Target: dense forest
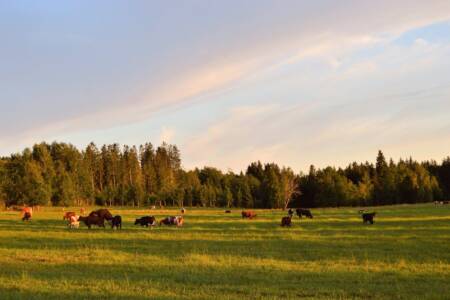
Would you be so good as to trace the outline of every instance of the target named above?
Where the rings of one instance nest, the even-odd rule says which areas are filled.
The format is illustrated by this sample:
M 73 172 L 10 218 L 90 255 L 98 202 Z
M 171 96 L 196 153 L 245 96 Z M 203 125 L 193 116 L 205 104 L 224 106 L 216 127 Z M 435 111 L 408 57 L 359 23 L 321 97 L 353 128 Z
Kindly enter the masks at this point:
M 382 152 L 377 153 L 376 163 L 353 163 L 345 168 L 327 167 L 320 170 L 311 165 L 308 174 L 296 174 L 289 168 L 272 163 L 264 164 L 255 161 L 249 165 L 244 173 L 225 173 L 212 167 L 185 171 L 181 166 L 180 152 L 175 145 L 163 144 L 155 149 L 150 143 L 138 147 L 120 146 L 116 144 L 99 147 L 92 143 L 81 152 L 73 145 L 62 143 L 42 143 L 26 149 L 22 153 L 0 158 L 0 201 L 6 205 L 50 205 L 61 206 L 78 205 L 177 206 L 278 208 L 295 207 L 360 206 L 426 202 L 450 198 L 450 156 L 440 164 L 435 161 L 418 162 L 413 160 L 387 161 Z

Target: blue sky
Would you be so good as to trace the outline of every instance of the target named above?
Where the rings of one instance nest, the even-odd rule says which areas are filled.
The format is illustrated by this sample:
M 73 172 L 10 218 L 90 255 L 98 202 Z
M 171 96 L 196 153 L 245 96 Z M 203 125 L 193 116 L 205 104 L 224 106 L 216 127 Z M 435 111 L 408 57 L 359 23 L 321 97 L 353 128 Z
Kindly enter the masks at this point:
M 0 155 L 8 155 L 40 141 L 66 141 L 82 148 L 92 141 L 98 143 L 142 144 L 149 141 L 155 144 L 165 141 L 177 144 L 181 149 L 184 168 L 208 165 L 239 171 L 252 161 L 259 160 L 292 166 L 296 171 L 307 170 L 309 164 L 344 166 L 352 161 L 373 161 L 378 148 L 395 159 L 412 156 L 418 159 L 441 159 L 450 154 L 450 1 L 342 1 L 213 1 L 188 0 L 182 1 L 0 1 Z

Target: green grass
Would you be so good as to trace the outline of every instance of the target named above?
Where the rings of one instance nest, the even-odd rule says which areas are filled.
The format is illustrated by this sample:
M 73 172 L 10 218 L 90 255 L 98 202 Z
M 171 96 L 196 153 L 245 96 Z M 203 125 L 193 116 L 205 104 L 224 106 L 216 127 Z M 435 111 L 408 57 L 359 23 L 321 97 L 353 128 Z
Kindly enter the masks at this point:
M 160 217 L 175 214 L 177 210 L 155 211 L 112 209 L 113 214 L 120 214 L 124 219 L 124 227 L 121 232 L 98 228 L 89 230 L 83 225 L 78 229 L 70 230 L 62 219 L 62 209 L 47 208 L 35 213 L 30 223 L 21 222 L 19 212 L 0 212 L 0 299 L 52 298 L 57 299 L 146 299 L 272 299 L 276 298 L 343 299 L 450 299 L 450 206 L 415 205 L 411 206 L 392 206 L 375 208 L 378 214 L 374 225 L 363 225 L 355 208 L 327 209 L 313 209 L 315 219 L 311 220 L 293 218 L 293 228 L 281 228 L 279 224 L 283 211 L 257 210 L 258 216 L 256 220 L 242 220 L 237 209 L 230 215 L 220 210 L 189 209 L 185 217 L 185 226 L 181 228 L 162 227 L 147 229 L 132 225 L 135 217 L 151 213 Z

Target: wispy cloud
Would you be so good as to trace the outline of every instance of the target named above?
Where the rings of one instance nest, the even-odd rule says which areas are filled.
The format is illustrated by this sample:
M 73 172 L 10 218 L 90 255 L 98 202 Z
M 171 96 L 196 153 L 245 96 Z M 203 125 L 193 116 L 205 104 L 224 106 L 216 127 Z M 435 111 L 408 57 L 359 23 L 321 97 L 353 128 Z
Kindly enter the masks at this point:
M 302 104 L 289 104 L 278 101 L 266 101 L 266 105 L 243 106 L 230 109 L 226 117 L 214 123 L 205 131 L 191 140 L 188 145 L 183 145 L 190 160 L 189 166 L 215 164 L 225 169 L 230 168 L 241 171 L 250 161 L 259 160 L 268 162 L 275 161 L 305 171 L 310 162 L 320 166 L 336 164 L 343 165 L 355 160 L 372 160 L 377 149 L 384 149 L 396 158 L 411 155 L 425 160 L 431 156 L 439 158 L 447 155 L 446 138 L 450 137 L 450 122 L 447 117 L 450 110 L 450 84 L 445 77 L 435 78 L 428 75 L 450 69 L 443 62 L 450 53 L 449 45 L 422 44 L 411 47 L 402 47 L 392 44 L 385 45 L 382 52 L 374 56 L 349 62 L 338 70 L 329 70 L 321 73 L 321 84 L 331 90 L 322 95 L 320 91 L 304 91 L 298 94 L 297 102 Z M 308 81 L 301 79 L 294 82 L 301 87 L 306 87 Z M 417 84 L 410 87 L 406 78 Z M 318 94 L 309 99 L 304 96 Z M 332 99 L 327 95 L 332 92 Z
M 417 37 L 413 45 L 406 48 L 392 42 L 406 31 L 450 19 L 450 3 L 446 1 L 359 1 L 329 2 L 324 6 L 294 1 L 279 5 L 275 2 L 249 2 L 240 9 L 224 4 L 210 4 L 211 18 L 199 20 L 174 7 L 164 7 L 169 15 L 174 14 L 181 23 L 175 25 L 168 21 L 148 18 L 142 8 L 117 30 L 123 41 L 106 44 L 111 48 L 95 48 L 102 40 L 92 38 L 113 35 L 109 28 L 98 27 L 93 29 L 97 36 L 90 36 L 90 31 L 71 32 L 80 39 L 71 40 L 69 48 L 59 49 L 74 56 L 59 60 L 67 64 L 65 69 L 49 69 L 47 76 L 38 73 L 21 80 L 20 76 L 14 81 L 0 70 L 0 77 L 5 79 L 0 93 L 1 99 L 16 99 L 20 105 L 6 105 L 8 116 L 3 112 L 0 126 L 11 129 L 0 131 L 0 144 L 5 154 L 32 142 L 83 132 L 93 140 L 99 129 L 115 128 L 148 120 L 158 113 L 171 113 L 170 108 L 205 105 L 222 99 L 222 111 L 213 121 L 203 124 L 204 132 L 179 132 L 183 122 L 193 122 L 197 115 L 185 116 L 176 124 L 158 124 L 156 128 L 161 128 L 160 139 L 182 142 L 187 151 L 184 155 L 187 165 L 211 164 L 240 169 L 244 161 L 256 159 L 281 160 L 300 167 L 299 151 L 316 151 L 314 147 L 330 148 L 331 140 L 345 135 L 350 143 L 383 127 L 385 116 L 405 108 L 397 107 L 376 110 L 377 115 L 363 108 L 352 110 L 352 103 L 377 101 L 387 103 L 383 95 L 412 92 L 410 86 L 427 87 L 430 82 L 418 84 L 421 77 L 418 71 L 431 72 L 449 52 L 446 45 L 437 45 L 423 37 Z M 338 116 L 342 106 L 353 112 L 344 116 L 353 120 L 346 122 Z M 46 83 L 42 86 L 31 88 L 33 80 Z M 116 16 L 112 15 L 107 17 L 112 27 Z M 30 88 L 18 92 L 21 82 Z M 376 52 L 361 58 L 359 52 Z M 448 75 L 441 66 L 438 72 L 443 76 Z M 0 55 L 0 63 L 11 55 Z M 99 62 L 88 60 L 93 53 Z M 30 69 L 17 63 L 16 69 Z M 69 63 L 77 60 L 83 68 Z M 200 155 L 200 150 L 208 151 L 208 156 Z M 87 43 L 96 49 L 87 51 Z M 236 107 L 236 98 L 244 101 Z M 381 93 L 387 83 L 390 87 Z M 148 138 L 142 135 L 140 143 Z M 9 62 L 10 70 L 16 66 Z M 193 143 L 184 142 L 193 138 Z

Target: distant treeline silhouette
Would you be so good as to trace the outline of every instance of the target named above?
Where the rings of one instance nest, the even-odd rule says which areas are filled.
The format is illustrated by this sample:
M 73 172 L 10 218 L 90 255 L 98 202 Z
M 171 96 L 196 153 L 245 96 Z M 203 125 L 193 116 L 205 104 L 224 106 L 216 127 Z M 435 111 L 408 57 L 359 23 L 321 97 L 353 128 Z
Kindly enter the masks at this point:
M 450 198 L 450 156 L 440 164 L 434 161 L 418 162 L 411 159 L 387 162 L 382 152 L 378 153 L 375 165 L 371 163 L 353 163 L 343 169 L 331 167 L 320 169 L 311 166 L 308 174 L 295 174 L 290 168 L 281 167 L 274 163 L 263 164 L 259 162 L 250 163 L 245 173 L 225 173 L 213 167 L 205 167 L 201 169 L 185 170 L 181 168 L 180 152 L 176 146 L 164 143 L 155 149 L 150 143 L 137 147 L 121 146 L 117 144 L 105 145 L 99 149 L 92 143 L 82 152 L 69 143 L 41 143 L 25 149 L 22 153 L 0 158 L 0 201 L 7 205 L 56 205 L 60 206 L 83 205 L 164 206 L 241 207 L 267 208 L 361 206 L 427 202 Z

